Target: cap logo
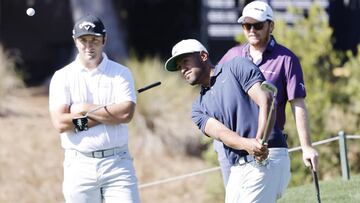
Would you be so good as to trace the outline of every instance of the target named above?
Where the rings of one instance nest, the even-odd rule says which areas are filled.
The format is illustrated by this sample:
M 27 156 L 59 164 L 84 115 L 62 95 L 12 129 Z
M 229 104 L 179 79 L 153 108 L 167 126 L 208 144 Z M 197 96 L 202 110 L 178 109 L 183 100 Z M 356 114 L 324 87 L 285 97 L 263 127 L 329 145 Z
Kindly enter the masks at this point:
M 80 29 L 85 28 L 87 30 L 89 30 L 91 28 L 95 28 L 95 24 L 94 24 L 90 22 L 85 21 L 83 22 L 80 24 L 79 23 L 79 27 Z
M 264 12 L 264 9 L 257 8 L 253 8 L 256 10 L 261 11 L 259 12 Z

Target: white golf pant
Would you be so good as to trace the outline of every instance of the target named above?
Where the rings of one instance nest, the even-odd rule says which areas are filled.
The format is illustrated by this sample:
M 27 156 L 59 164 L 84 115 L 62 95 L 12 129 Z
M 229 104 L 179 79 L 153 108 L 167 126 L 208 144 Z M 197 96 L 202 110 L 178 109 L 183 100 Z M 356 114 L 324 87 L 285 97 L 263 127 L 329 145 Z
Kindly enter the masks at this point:
M 128 150 L 121 151 L 114 155 L 104 158 L 94 158 L 85 156 L 80 153 L 73 150 L 65 150 L 64 171 L 63 192 L 66 203 L 99 203 L 103 202 L 110 203 L 139 203 L 140 201 L 137 184 L 137 180 L 131 157 L 129 154 Z
M 223 179 L 224 187 L 225 189 L 230 175 L 230 171 L 231 165 L 229 161 L 226 156 L 224 147 L 223 143 L 215 139 L 214 138 L 213 147 L 214 145 L 214 150 L 217 154 L 218 161 L 220 166 Z
M 269 156 L 267 165 L 261 166 L 254 161 L 240 165 L 231 166 L 231 171 L 228 183 L 226 189 L 226 203 L 275 203 L 277 199 L 281 197 L 285 190 L 289 182 L 291 176 L 290 167 L 290 160 L 288 154 L 288 150 L 285 148 L 269 148 Z

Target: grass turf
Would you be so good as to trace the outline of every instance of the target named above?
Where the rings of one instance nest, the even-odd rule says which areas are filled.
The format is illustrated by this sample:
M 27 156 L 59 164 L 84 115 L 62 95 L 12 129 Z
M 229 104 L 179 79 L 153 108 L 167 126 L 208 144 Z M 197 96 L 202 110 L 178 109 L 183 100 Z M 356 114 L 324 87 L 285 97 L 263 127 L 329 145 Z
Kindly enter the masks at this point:
M 351 176 L 349 181 L 345 181 L 340 178 L 337 178 L 333 180 L 325 181 L 319 181 L 320 188 L 320 192 L 322 203 L 339 203 L 360 202 L 360 195 L 359 191 L 360 181 L 360 174 L 355 176 Z M 285 194 L 277 203 L 303 203 L 305 202 L 310 203 L 312 202 L 317 203 L 316 191 L 314 183 L 309 184 L 297 187 L 289 188 L 286 190 Z

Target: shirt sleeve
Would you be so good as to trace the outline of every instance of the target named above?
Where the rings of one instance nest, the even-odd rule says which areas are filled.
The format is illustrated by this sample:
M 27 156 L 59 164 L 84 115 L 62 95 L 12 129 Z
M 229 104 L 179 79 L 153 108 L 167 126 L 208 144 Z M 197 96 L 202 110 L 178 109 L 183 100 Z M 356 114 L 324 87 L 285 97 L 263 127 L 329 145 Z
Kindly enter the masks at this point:
M 211 116 L 207 115 L 205 111 L 201 106 L 200 102 L 201 96 L 200 96 L 193 102 L 192 109 L 192 120 L 205 135 L 205 127 L 207 122 L 210 117 Z
M 296 98 L 304 98 L 306 95 L 306 91 L 304 82 L 302 69 L 299 61 L 297 57 L 293 56 L 294 57 L 289 57 L 288 66 L 286 74 L 287 88 L 288 100 L 290 101 Z
M 136 103 L 136 92 L 135 88 L 134 81 L 131 71 L 127 68 L 124 68 L 122 72 L 118 77 L 116 81 L 116 86 L 115 103 L 119 103 L 127 101 L 131 101 L 135 103 Z
M 70 105 L 70 94 L 69 89 L 66 84 L 66 78 L 65 73 L 60 71 L 56 71 L 53 76 L 50 83 L 49 90 L 49 109 L 52 110 L 60 106 L 61 105 Z
M 236 57 L 235 59 L 231 61 L 232 65 L 231 64 L 231 69 L 235 76 L 238 80 L 244 91 L 246 92 L 257 82 L 263 82 L 265 79 L 259 68 L 252 62 L 246 58 Z

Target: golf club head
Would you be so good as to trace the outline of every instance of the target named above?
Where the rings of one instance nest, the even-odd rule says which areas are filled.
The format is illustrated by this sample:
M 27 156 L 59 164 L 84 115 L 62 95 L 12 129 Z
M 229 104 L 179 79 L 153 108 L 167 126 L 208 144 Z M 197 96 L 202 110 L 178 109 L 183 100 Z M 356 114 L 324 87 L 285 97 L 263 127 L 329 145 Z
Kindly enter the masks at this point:
M 263 81 L 261 84 L 261 89 L 268 92 L 272 93 L 274 96 L 274 98 L 277 94 L 277 90 L 278 91 L 275 85 L 270 82 L 266 81 Z

